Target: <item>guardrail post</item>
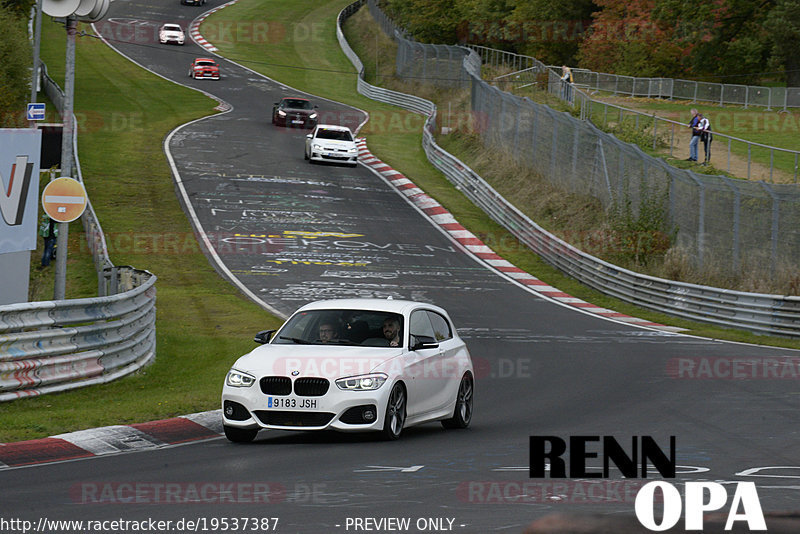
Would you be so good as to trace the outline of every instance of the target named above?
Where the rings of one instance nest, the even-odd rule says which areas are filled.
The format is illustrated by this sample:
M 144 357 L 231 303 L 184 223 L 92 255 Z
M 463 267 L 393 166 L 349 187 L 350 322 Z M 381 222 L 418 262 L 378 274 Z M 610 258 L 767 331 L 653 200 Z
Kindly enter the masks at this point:
M 657 128 L 658 120 L 655 114 L 653 114 L 653 150 L 655 151 L 657 148 Z
M 734 274 L 738 274 L 740 269 L 739 235 L 740 227 L 740 215 L 741 195 L 740 190 L 733 180 L 722 175 L 722 177 L 728 187 L 732 189 L 734 193 L 733 214 L 732 261 Z
M 778 253 L 778 239 L 780 211 L 779 198 L 773 189 L 767 184 L 762 181 L 758 182 L 767 192 L 773 200 L 771 238 L 771 273 L 774 277 L 777 269 Z

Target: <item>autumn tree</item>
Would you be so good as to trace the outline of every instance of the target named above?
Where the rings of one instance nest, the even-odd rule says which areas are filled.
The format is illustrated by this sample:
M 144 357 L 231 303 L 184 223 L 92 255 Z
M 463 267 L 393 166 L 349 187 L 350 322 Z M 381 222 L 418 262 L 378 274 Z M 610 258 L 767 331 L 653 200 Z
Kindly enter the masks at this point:
M 578 56 L 580 66 L 598 71 L 625 75 L 649 77 L 668 77 L 681 74 L 681 58 L 685 51 L 675 43 L 675 27 L 651 18 L 657 0 L 594 0 L 601 9 L 593 15 L 594 21 L 589 32 L 581 44 Z
M 771 44 L 771 57 L 773 64 L 778 64 L 783 66 L 788 87 L 800 87 L 800 0 L 778 0 L 777 5 L 768 13 L 764 26 L 768 33 Z
M 509 26 L 519 38 L 517 48 L 518 52 L 535 57 L 547 64 L 563 65 L 575 65 L 579 46 L 585 37 L 592 22 L 592 13 L 598 9 L 594 0 L 516 0 L 512 11 L 507 20 Z

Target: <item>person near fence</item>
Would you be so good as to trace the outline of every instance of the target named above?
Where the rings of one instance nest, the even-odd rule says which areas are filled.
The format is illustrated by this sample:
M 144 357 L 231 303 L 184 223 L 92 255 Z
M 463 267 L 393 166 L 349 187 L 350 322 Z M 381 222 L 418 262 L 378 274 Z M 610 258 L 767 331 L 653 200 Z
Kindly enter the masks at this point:
M 51 260 L 55 258 L 55 247 L 58 234 L 58 227 L 56 222 L 45 213 L 43 213 L 39 227 L 39 235 L 44 238 L 44 249 L 41 261 L 41 266 L 46 267 L 50 265 Z
M 562 67 L 562 75 L 561 79 L 562 85 L 562 99 L 572 102 L 571 94 L 572 90 L 572 85 L 574 82 L 573 76 L 571 70 L 568 66 L 564 65 Z
M 706 165 L 709 163 L 711 155 L 711 143 L 713 139 L 713 136 L 711 132 L 711 127 L 709 119 L 700 114 L 699 113 L 700 121 L 698 126 L 701 133 L 700 138 L 704 146 L 704 161 L 702 165 Z
M 698 146 L 701 133 L 699 128 L 700 116 L 697 109 L 691 109 L 692 118 L 690 121 L 689 126 L 692 131 L 692 135 L 689 147 L 690 149 L 690 153 L 688 161 L 698 161 Z

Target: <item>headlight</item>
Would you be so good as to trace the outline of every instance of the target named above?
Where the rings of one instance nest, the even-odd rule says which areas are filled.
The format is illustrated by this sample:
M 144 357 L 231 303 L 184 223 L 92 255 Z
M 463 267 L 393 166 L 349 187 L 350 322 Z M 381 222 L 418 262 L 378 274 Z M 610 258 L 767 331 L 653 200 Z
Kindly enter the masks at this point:
M 255 378 L 253 376 L 246 373 L 231 369 L 228 374 L 226 378 L 226 385 L 233 387 L 248 387 L 252 386 L 255 382 Z
M 284 111 L 280 110 L 278 110 L 277 114 L 282 117 L 285 117 L 286 115 L 286 113 Z
M 384 384 L 387 379 L 387 375 L 381 373 L 377 374 L 372 374 L 336 379 L 336 385 L 343 390 L 363 391 L 370 390 L 377 390 Z
M 358 149 L 354 147 L 347 150 L 349 151 L 347 152 L 352 153 L 357 153 Z
M 312 143 L 312 150 L 319 151 L 321 151 L 324 145 L 316 143 Z
M 317 113 L 313 113 L 309 115 L 309 119 L 316 119 L 317 117 Z

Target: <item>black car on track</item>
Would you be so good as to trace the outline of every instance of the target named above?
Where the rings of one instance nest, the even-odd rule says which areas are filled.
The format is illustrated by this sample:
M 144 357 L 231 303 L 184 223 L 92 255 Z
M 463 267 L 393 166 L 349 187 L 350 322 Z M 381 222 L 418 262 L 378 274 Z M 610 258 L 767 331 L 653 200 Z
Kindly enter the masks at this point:
M 317 106 L 312 104 L 308 99 L 297 97 L 283 97 L 281 101 L 274 104 L 272 114 L 272 123 L 276 125 L 283 126 L 310 128 L 314 128 L 317 124 L 317 116 L 318 118 Z

